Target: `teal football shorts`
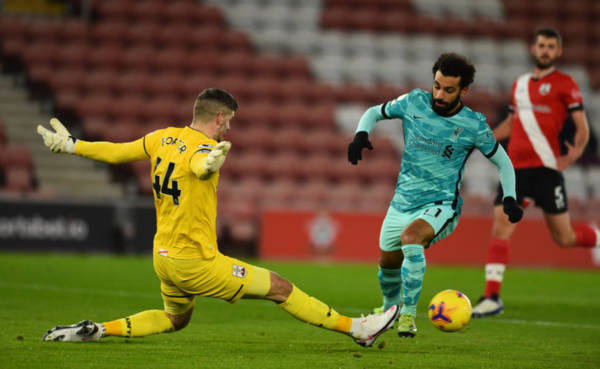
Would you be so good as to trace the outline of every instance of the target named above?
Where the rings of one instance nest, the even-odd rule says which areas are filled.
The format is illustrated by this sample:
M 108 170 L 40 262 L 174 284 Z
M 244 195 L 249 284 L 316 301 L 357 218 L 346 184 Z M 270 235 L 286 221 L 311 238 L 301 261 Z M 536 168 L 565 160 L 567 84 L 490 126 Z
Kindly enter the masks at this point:
M 430 204 L 412 211 L 406 212 L 401 212 L 392 206 L 389 207 L 381 228 L 380 235 L 380 249 L 387 252 L 398 251 L 402 248 L 401 235 L 404 230 L 410 223 L 419 218 L 424 220 L 434 228 L 435 235 L 428 247 L 450 235 L 456 227 L 460 217 L 458 213 L 452 208 L 451 204 Z

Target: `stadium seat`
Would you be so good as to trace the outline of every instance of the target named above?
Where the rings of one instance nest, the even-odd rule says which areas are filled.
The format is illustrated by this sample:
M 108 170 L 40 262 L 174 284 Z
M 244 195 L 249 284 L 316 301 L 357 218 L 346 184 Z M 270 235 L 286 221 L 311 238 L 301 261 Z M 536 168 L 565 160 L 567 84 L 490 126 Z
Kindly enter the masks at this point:
M 115 71 L 110 69 L 106 70 L 96 70 L 93 72 L 88 74 L 84 74 L 81 87 L 83 91 L 87 94 L 95 94 L 114 95 L 116 91 L 117 82 L 119 78 Z
M 56 63 L 57 67 L 66 69 L 73 68 L 77 68 L 82 66 L 86 66 L 88 56 L 91 50 L 86 43 L 80 42 L 75 43 L 70 43 L 65 45 L 61 45 L 57 52 L 56 56 Z
M 105 19 L 121 21 L 129 21 L 131 16 L 131 10 L 133 3 L 132 1 L 123 0 L 119 1 L 120 0 L 114 1 L 103 1 L 95 2 L 94 6 L 98 13 L 101 19 Z
M 139 125 L 135 122 L 131 122 L 123 120 L 117 120 L 112 122 L 111 123 L 109 129 L 105 131 L 102 135 L 105 140 L 112 142 L 126 142 L 133 141 L 140 138 L 140 129 Z
M 120 69 L 122 65 L 121 62 L 122 53 L 123 53 L 125 49 L 117 45 L 109 44 L 104 45 L 100 45 L 92 48 L 87 56 L 87 60 L 86 61 L 90 68 L 95 69 Z
M 14 192 L 23 193 L 28 193 L 34 191 L 34 179 L 32 174 L 31 169 L 23 167 L 9 167 L 4 170 L 5 176 L 5 185 L 3 189 Z
M 127 28 L 127 32 L 121 35 L 129 44 L 135 46 L 139 47 L 139 45 L 152 46 L 156 46 L 159 42 L 159 35 L 164 34 L 170 34 L 170 32 L 161 32 L 162 28 L 160 24 L 146 20 L 139 23 L 136 23 Z
M 95 95 L 90 95 L 78 101 L 75 107 L 75 111 L 78 115 L 80 119 L 86 117 L 93 117 L 97 118 L 102 117 L 108 117 L 110 112 L 113 101 L 110 96 L 104 95 Z
M 89 23 L 83 20 L 79 19 L 67 19 L 62 22 L 58 28 L 56 38 L 62 43 L 71 43 L 88 42 L 89 38 L 90 38 L 91 28 Z
M 130 24 L 122 20 L 107 20 L 94 24 L 91 28 L 91 42 L 97 45 L 106 44 L 123 45 L 127 40 L 125 36 L 127 35 L 130 28 Z
M 25 44 L 22 50 L 18 50 L 24 63 L 30 67 L 43 66 L 47 67 L 54 66 L 58 57 L 59 45 L 53 41 L 43 41 L 39 42 L 33 42 Z
M 286 180 L 295 181 L 306 177 L 304 169 L 304 158 L 298 154 L 288 151 L 284 151 L 276 155 L 268 156 L 265 157 L 269 158 L 267 162 L 263 163 L 266 179 L 271 180 Z
M 2 152 L 2 158 L 0 158 L 0 166 L 3 166 L 7 170 L 10 168 L 23 168 L 29 171 L 31 171 L 33 167 L 33 160 L 32 155 L 30 151 L 26 146 L 17 144 L 12 144 L 5 147 Z

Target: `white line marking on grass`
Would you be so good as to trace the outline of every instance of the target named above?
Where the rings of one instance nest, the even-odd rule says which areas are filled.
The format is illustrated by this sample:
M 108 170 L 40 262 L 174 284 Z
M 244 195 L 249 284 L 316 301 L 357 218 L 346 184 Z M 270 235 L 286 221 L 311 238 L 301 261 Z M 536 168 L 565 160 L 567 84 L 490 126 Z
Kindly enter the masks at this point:
M 487 323 L 493 323 L 495 322 L 507 324 L 516 324 L 534 326 L 541 326 L 558 327 L 573 328 L 600 329 L 600 325 L 588 324 L 569 323 L 549 321 L 514 319 L 506 319 L 498 317 L 491 317 L 493 318 L 476 319 L 472 319 L 472 321 L 483 321 Z M 355 307 L 348 307 L 338 309 L 347 313 L 359 314 L 370 314 L 371 312 L 367 309 Z M 428 319 L 428 315 L 425 313 L 419 313 L 416 315 L 420 318 Z
M 46 291 L 81 294 L 93 295 L 116 296 L 130 296 L 148 298 L 160 298 L 160 290 L 155 293 L 134 292 L 130 291 L 108 290 L 61 287 L 47 285 L 35 284 L 11 283 L 0 282 L 0 287 L 15 289 L 25 289 L 42 291 Z

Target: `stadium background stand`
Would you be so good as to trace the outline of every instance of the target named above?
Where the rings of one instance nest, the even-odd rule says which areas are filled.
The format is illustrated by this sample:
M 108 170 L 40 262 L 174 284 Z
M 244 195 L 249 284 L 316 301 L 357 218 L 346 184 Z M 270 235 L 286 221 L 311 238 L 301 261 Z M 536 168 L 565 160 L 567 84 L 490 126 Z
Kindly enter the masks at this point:
M 515 77 L 531 69 L 527 47 L 534 29 L 542 24 L 556 26 L 565 37 L 565 52 L 560 67 L 575 77 L 582 90 L 593 131 L 600 132 L 600 72 L 593 67 L 600 64 L 600 28 L 593 23 L 600 15 L 600 3 L 590 0 L 573 0 L 567 3 L 547 0 L 465 0 L 449 2 L 441 0 L 251 0 L 169 1 L 92 0 L 93 16 L 86 20 L 68 14 L 80 11 L 85 1 L 66 2 L 61 11 L 49 2 L 38 1 L 31 7 L 8 0 L 0 24 L 3 71 L 24 74 L 30 96 L 41 102 L 52 101 L 50 112 L 73 124 L 71 128 L 83 138 L 121 142 L 136 139 L 150 131 L 170 125 L 182 126 L 190 121 L 192 102 L 200 90 L 213 85 L 229 90 L 241 103 L 228 138 L 235 145 L 222 172 L 219 197 L 222 230 L 227 229 L 233 242 L 252 244 L 256 239 L 260 211 L 270 208 L 384 212 L 392 195 L 402 150 L 400 121 L 377 127 L 373 137 L 374 151 L 365 153 L 365 164 L 355 168 L 346 162 L 346 148 L 364 108 L 387 101 L 414 87 L 431 87 L 430 65 L 442 51 L 456 51 L 472 57 L 478 71 L 473 88 L 465 102 L 488 117 L 490 124 L 497 123 Z M 10 145 L 0 125 L 0 144 L 4 194 L 35 192 L 34 163 L 25 146 Z M 488 213 L 496 182 L 495 169 L 480 155 L 472 155 L 464 180 L 465 211 Z M 572 167 L 565 173 L 577 216 L 590 216 L 590 207 L 581 203 L 600 200 L 600 171 L 594 151 L 584 164 Z M 150 197 L 153 191 L 147 161 L 113 168 L 111 177 L 127 190 L 124 196 Z

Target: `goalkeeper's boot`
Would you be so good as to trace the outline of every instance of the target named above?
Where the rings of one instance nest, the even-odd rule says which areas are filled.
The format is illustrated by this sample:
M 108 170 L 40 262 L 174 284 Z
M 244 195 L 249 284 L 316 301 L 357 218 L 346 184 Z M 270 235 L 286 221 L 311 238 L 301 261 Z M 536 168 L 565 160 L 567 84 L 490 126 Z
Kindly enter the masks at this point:
M 493 295 L 489 297 L 482 296 L 479 300 L 477 304 L 472 310 L 472 318 L 479 318 L 489 316 L 497 315 L 503 313 L 503 304 L 501 300 L 498 295 Z
M 398 321 L 398 336 L 403 337 L 413 337 L 417 334 L 417 329 L 415 323 L 415 316 L 410 313 L 406 313 L 401 315 Z
M 104 325 L 93 322 L 89 320 L 85 320 L 69 326 L 57 326 L 47 331 L 42 338 L 42 341 L 67 341 L 72 342 L 95 341 L 99 340 L 104 336 L 105 330 Z
M 399 313 L 399 306 L 394 305 L 385 312 L 380 314 L 370 314 L 365 317 L 361 315 L 361 318 L 357 318 L 353 319 L 352 329 L 349 334 L 351 335 L 356 343 L 364 347 L 368 347 L 372 346 L 381 334 L 393 327 L 395 321 Z

